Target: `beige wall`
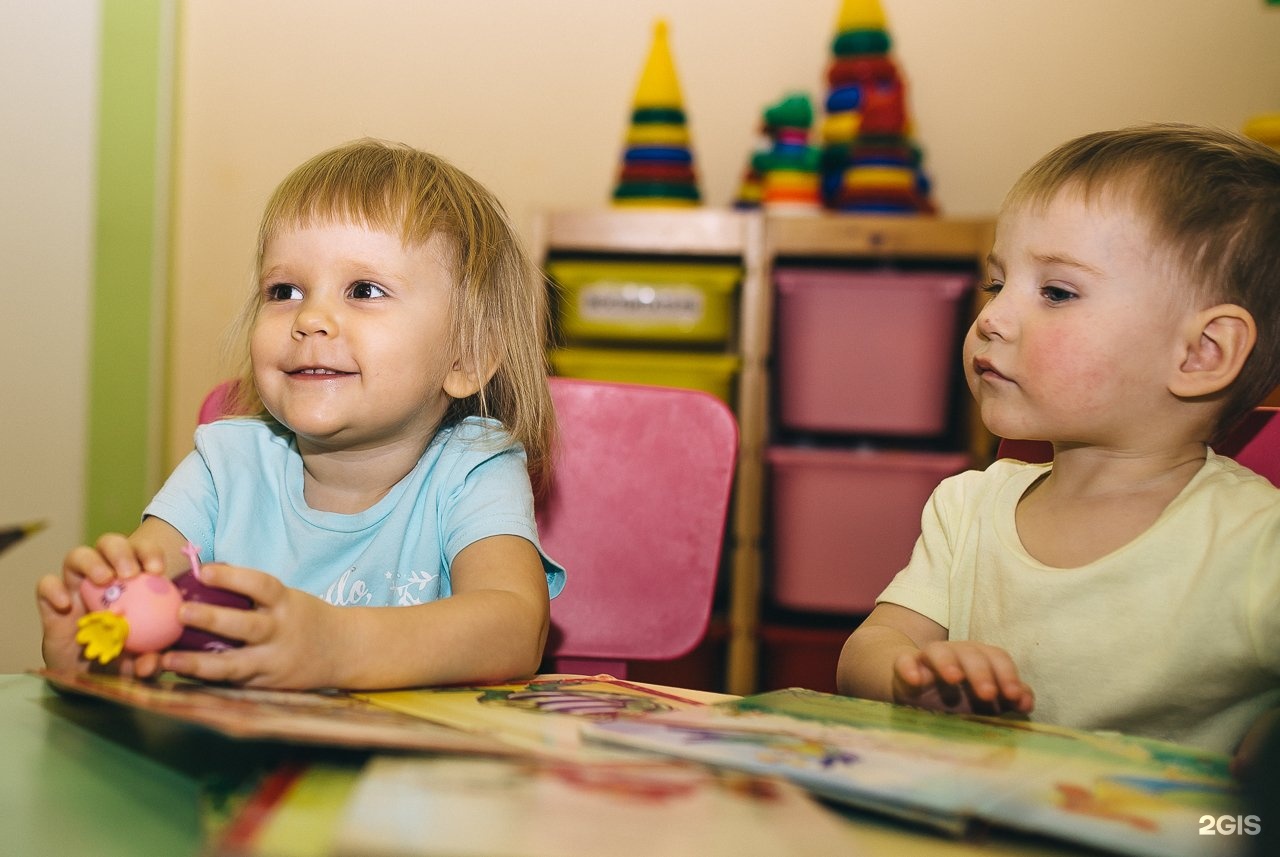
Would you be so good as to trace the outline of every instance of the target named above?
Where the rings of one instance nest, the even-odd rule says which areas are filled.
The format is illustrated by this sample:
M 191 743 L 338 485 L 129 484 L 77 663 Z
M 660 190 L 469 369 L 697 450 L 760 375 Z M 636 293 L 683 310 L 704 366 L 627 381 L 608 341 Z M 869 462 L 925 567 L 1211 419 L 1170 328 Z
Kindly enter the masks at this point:
M 92 272 L 93 161 L 99 13 L 97 0 L 7 0 L 0 4 L 0 111 L 5 127 L 0 139 L 0 255 L 4 272 L 0 284 L 0 519 L 0 526 L 36 519 L 46 520 L 50 528 L 0 555 L 0 673 L 15 672 L 40 665 L 39 626 L 34 605 L 35 582 L 41 573 L 57 570 L 68 547 L 81 541 L 87 398 L 88 314 Z
M 600 206 L 608 200 L 633 93 L 656 16 L 667 16 L 704 196 L 713 206 L 729 203 L 755 137 L 760 109 L 793 88 L 820 97 L 839 0 L 614 0 L 485 0 L 463 3 L 452 0 L 195 0 L 182 5 L 173 332 L 178 338 L 171 369 L 170 459 L 189 449 L 192 417 L 202 391 L 221 375 L 214 344 L 248 282 L 255 223 L 265 196 L 286 171 L 321 148 L 364 134 L 395 138 L 441 153 L 491 185 L 526 228 L 539 208 Z M 1249 0 L 884 0 L 898 60 L 906 75 L 918 133 L 944 214 L 991 214 L 1011 180 L 1041 152 L 1078 132 L 1147 120 L 1187 120 L 1238 128 L 1248 115 L 1280 109 L 1280 8 Z
M 668 16 L 705 195 L 713 205 L 728 202 L 750 148 L 760 108 L 796 87 L 818 96 L 838 0 L 399 0 L 178 0 L 181 19 L 173 279 L 176 303 L 172 332 L 170 460 L 189 447 L 195 405 L 202 390 L 220 376 L 215 343 L 247 280 L 254 223 L 268 190 L 292 165 L 321 148 L 364 133 L 397 138 L 441 152 L 494 186 L 525 226 L 539 208 L 603 205 L 609 192 L 632 95 L 655 16 Z M 1144 120 L 1178 119 L 1237 127 L 1246 115 L 1280 109 L 1280 8 L 1250 0 L 883 0 L 943 212 L 959 215 L 989 213 L 1017 172 L 1048 147 L 1080 131 Z M 98 0 L 5 0 L 0 6 L 0 111 L 6 126 L 0 140 L 3 283 L 0 395 L 0 523 L 47 517 L 52 529 L 0 556 L 0 673 L 37 665 L 39 631 L 30 597 L 35 578 L 81 538 L 87 366 L 86 332 L 91 290 L 94 127 L 99 19 Z

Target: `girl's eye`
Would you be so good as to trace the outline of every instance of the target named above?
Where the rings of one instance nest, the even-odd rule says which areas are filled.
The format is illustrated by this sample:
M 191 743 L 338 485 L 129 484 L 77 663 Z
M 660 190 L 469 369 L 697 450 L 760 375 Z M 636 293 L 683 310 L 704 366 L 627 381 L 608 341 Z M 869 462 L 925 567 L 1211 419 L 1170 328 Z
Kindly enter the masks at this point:
M 1074 293 L 1062 287 L 1051 284 L 1047 284 L 1041 288 L 1041 293 L 1049 304 L 1054 305 L 1067 302 L 1077 297 Z
M 387 292 L 381 287 L 374 283 L 367 281 L 358 281 L 351 286 L 350 292 L 352 298 L 363 300 L 385 297 Z
M 995 295 L 999 293 L 1003 286 L 1003 282 L 993 281 L 989 281 L 979 286 L 980 290 L 985 293 L 991 295 Z
M 265 290 L 266 301 L 275 302 L 301 299 L 302 295 L 300 289 L 294 285 L 286 283 L 270 284 Z

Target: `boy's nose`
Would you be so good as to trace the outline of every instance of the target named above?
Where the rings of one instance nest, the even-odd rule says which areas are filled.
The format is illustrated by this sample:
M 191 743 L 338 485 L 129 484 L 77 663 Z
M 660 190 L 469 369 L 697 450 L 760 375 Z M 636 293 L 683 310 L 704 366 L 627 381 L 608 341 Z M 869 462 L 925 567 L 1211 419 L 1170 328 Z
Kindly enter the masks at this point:
M 980 309 L 974 324 L 975 330 L 982 339 L 1007 338 L 1009 323 L 1001 307 L 997 307 L 997 296 L 993 296 Z

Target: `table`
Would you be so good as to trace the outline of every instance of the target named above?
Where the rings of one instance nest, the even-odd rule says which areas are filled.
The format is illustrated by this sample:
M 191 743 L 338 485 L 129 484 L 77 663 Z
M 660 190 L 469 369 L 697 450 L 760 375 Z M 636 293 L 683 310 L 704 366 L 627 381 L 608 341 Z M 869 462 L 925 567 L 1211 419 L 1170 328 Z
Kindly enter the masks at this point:
M 200 802 L 206 785 L 213 781 L 247 777 L 272 762 L 303 751 L 281 745 L 229 740 L 211 732 L 95 700 L 58 695 L 34 675 L 0 675 L 0 852 L 28 857 L 61 857 L 84 854 L 99 857 L 180 857 L 198 854 L 202 841 Z M 1004 855 L 1063 857 L 1088 853 L 1063 844 L 999 833 L 980 843 L 955 841 L 869 815 L 849 812 L 845 817 L 851 854 L 890 857 Z
M 0 790 L 0 852 L 31 857 L 92 854 L 100 857 L 196 854 L 202 841 L 199 811 L 201 784 L 210 777 L 246 774 L 260 764 L 261 747 L 243 746 L 207 732 L 151 716 L 137 717 L 121 707 L 53 693 L 38 676 L 1 675 L 0 684 Z

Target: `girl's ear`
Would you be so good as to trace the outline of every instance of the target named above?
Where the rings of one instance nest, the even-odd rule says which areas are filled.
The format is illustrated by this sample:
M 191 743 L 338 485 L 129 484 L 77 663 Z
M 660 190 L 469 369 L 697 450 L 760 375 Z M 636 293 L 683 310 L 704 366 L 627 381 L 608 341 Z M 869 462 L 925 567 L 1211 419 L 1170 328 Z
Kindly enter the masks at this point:
M 443 388 L 445 393 L 454 399 L 463 399 L 477 394 L 492 377 L 498 368 L 498 361 L 494 359 L 481 371 L 475 371 L 468 362 L 460 358 L 454 362 L 451 369 L 444 379 Z
M 1183 398 L 1193 398 L 1215 394 L 1229 387 L 1236 379 L 1256 342 L 1257 332 L 1255 320 L 1249 311 L 1235 304 L 1220 304 L 1200 311 L 1194 315 L 1188 325 L 1183 343 L 1182 359 L 1170 384 L 1170 393 Z

